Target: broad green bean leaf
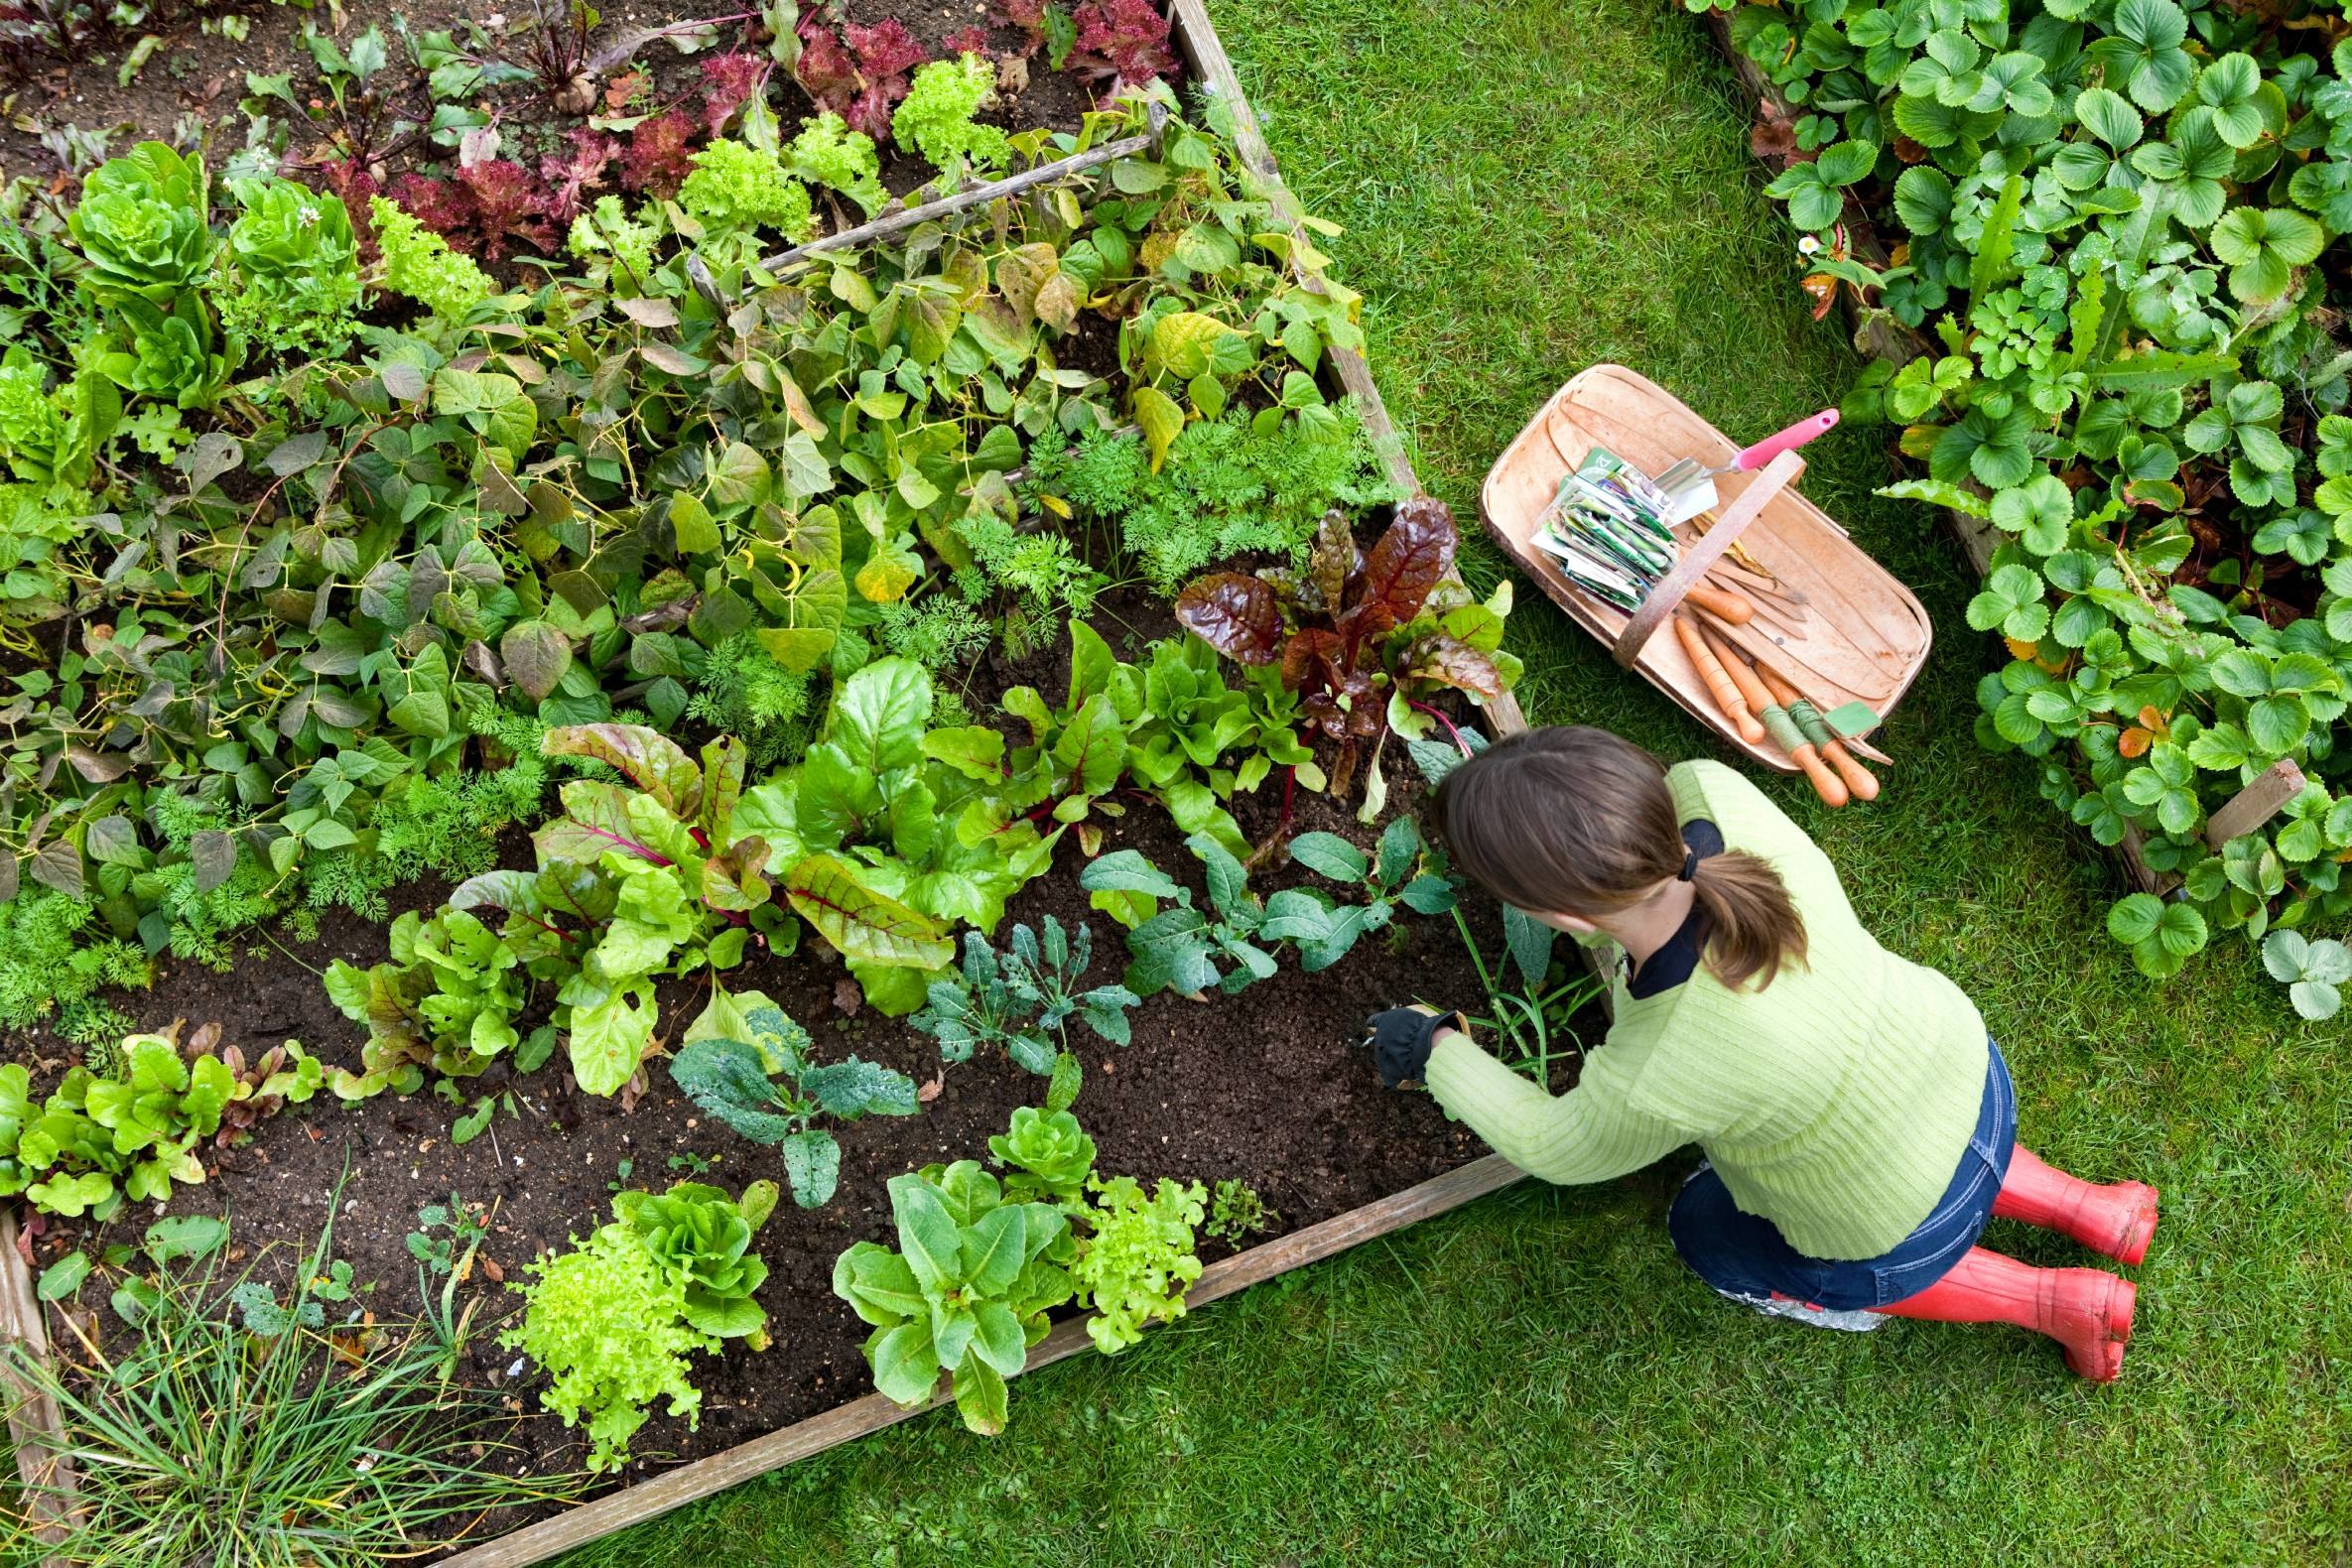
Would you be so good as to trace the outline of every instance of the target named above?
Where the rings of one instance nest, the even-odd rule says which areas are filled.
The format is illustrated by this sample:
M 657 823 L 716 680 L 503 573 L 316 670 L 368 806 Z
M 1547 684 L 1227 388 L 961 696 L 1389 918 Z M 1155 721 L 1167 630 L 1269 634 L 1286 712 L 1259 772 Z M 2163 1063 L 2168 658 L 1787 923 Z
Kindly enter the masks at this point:
M 1182 433 L 1186 420 L 1182 407 L 1154 386 L 1136 386 L 1130 396 L 1130 410 L 1141 428 L 1151 455 L 1151 466 L 1155 472 L 1159 469 L 1175 440 Z

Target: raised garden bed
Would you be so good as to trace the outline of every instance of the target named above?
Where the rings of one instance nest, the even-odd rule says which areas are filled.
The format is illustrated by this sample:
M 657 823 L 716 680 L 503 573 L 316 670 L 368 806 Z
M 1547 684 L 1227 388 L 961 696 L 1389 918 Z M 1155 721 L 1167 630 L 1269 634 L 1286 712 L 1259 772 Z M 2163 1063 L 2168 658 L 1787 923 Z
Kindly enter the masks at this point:
M 1108 1173 L 1246 1183 L 1277 1216 L 1254 1244 L 1202 1242 L 1208 1266 L 1189 1294 L 1203 1302 L 1516 1179 L 1421 1098 L 1386 1094 L 1352 1048 L 1365 1011 L 1413 996 L 1474 1001 L 1501 973 L 1506 938 L 1495 908 L 1463 907 L 1486 970 L 1448 917 L 1404 918 L 1317 975 L 1288 964 L 1238 1000 L 1154 994 L 1132 1013 L 1132 1043 L 1116 1049 L 1071 1026 L 1086 1084 L 1075 1106 Z M 333 1210 L 333 1255 L 388 1316 L 416 1313 L 416 1213 L 457 1193 L 488 1226 L 461 1293 L 495 1315 L 534 1254 L 561 1250 L 605 1221 L 612 1193 L 692 1176 L 732 1190 L 785 1174 L 775 1152 L 738 1136 L 679 1090 L 656 1055 L 624 1096 L 604 1099 L 571 1089 L 562 1061 L 521 1073 L 502 1058 L 452 1084 L 452 1096 L 377 1094 L 339 1110 L 327 1095 L 259 1122 L 241 1145 L 203 1148 L 203 1185 L 180 1189 L 171 1213 L 225 1215 L 228 1256 L 274 1299 L 297 1298 L 301 1260 Z M 816 1059 L 854 1055 L 923 1087 L 919 1114 L 841 1125 L 838 1194 L 814 1208 L 780 1207 L 758 1236 L 772 1345 L 696 1358 L 701 1428 L 659 1415 L 636 1436 L 624 1485 L 575 1512 L 512 1507 L 490 1522 L 515 1533 L 451 1559 L 480 1565 L 528 1563 L 893 1420 L 908 1410 L 871 1392 L 861 1324 L 833 1292 L 835 1256 L 854 1241 L 891 1241 L 888 1178 L 934 1162 L 984 1157 L 989 1137 L 1045 1085 L 994 1053 L 943 1070 L 939 1043 L 873 1007 L 816 926 L 788 958 L 754 947 L 724 978 L 728 992 L 761 991 L 811 1031 Z M 385 959 L 384 922 L 328 909 L 315 932 L 232 933 L 233 969 L 159 958 L 151 989 L 102 993 L 141 1028 L 220 1026 L 208 1043 L 252 1058 L 293 1037 L 329 1068 L 358 1069 L 370 1031 L 338 1012 L 317 973 L 339 960 L 362 969 Z M 1197 887 L 1198 872 L 1161 802 L 1135 787 L 1096 804 L 1082 857 L 1075 833 L 1051 870 L 1011 895 L 1006 924 L 1092 924 L 1098 953 L 1086 984 L 1108 983 L 1125 961 L 1120 931 L 1077 880 L 1085 862 L 1132 849 Z M 1203 11 L 1181 0 L 1172 14 L 1183 76 L 1215 104 L 1240 159 L 1260 181 L 1305 288 L 1322 294 L 1307 238 Z M 1234 828 L 1253 844 L 1319 831 L 1371 848 L 1381 825 L 1411 818 L 1421 790 L 1396 745 L 1388 754 L 1385 806 L 1355 813 L 1365 769 L 1344 801 L 1273 785 L 1230 797 Z M 31 1278 L 89 1238 L 88 1227 L 50 1216 L 23 1244 L 0 1248 L 12 1342 L 37 1360 L 45 1352 Z M 1070 674 L 1067 640 L 1015 658 L 989 651 L 964 667 L 956 698 L 977 719 L 1018 683 L 1056 694 Z M 1348 396 L 1398 494 L 1417 490 L 1361 357 L 1335 342 L 1318 356 L 1327 395 Z M 136 1260 L 111 1256 L 82 1292 L 59 1288 L 50 1341 L 119 1345 L 137 1333 L 93 1287 L 138 1273 Z M 1120 588 L 1095 600 L 1089 617 L 1121 659 L 1180 632 L 1162 596 Z M 20 1470 L 43 1506 L 69 1507 L 70 1496 L 46 1449 L 59 1417 L 38 1398 L 18 1402 L 11 1419 Z M 510 1465 L 550 1474 L 577 1466 L 587 1448 L 579 1431 L 538 1415 L 516 1426 Z M 542 1378 L 478 1336 L 457 1379 L 535 1406 Z M 975 188 L 945 228 L 1085 188 L 1067 166 L 1018 193 Z M 44 1026 L 17 1032 L 9 1053 L 45 1089 L 84 1048 Z M 709 995 L 710 971 L 661 981 L 658 1045 L 671 1049 Z M 392 889 L 384 912 L 434 913 L 452 889 L 432 878 Z M 1260 896 L 1317 883 L 1276 851 L 1252 882 Z M 1056 1360 L 1088 1343 L 1067 1310 L 1026 1364 Z M 1506 692 L 1455 717 L 1501 732 L 1521 722 Z M 528 867 L 533 852 L 519 825 L 498 840 L 498 865 Z M 1129 163 L 1160 155 L 1158 114 L 1123 153 Z M 1011 112 L 1067 126 L 1049 93 Z M 629 618 L 633 632 L 688 621 L 658 608 Z M 883 170 L 901 196 L 921 182 L 894 158 Z M 1375 538 L 1388 512 L 1375 506 L 1358 522 L 1361 545 Z M 525 1030 L 549 1018 L 545 993 L 515 1020 Z M 128 1215 L 97 1242 L 137 1238 Z M 1562 1051 L 1551 1081 L 1568 1083 L 1574 1055 Z M 692 1462 L 652 1480 L 657 1456 Z M 683 721 L 677 732 L 700 742 L 712 727 Z M 732 276 L 695 280 L 723 298 Z M 658 327 L 662 311 L 628 314 Z

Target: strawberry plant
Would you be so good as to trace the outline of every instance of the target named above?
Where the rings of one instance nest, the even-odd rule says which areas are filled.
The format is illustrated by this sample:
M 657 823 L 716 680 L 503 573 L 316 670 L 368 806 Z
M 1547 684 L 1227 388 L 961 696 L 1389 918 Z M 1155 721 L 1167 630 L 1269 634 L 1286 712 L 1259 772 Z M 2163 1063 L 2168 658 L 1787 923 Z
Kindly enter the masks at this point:
M 2175 915 L 2121 901 L 2109 926 L 2145 973 L 2171 974 L 2217 930 L 2308 929 L 2352 913 L 2340 855 L 2352 846 L 2337 742 L 2352 686 L 2338 573 L 2352 540 L 2342 521 L 2347 353 L 2329 297 L 2352 151 L 2351 48 L 2323 50 L 2269 17 L 2192 0 L 2128 0 L 2112 8 L 2016 11 L 2004 4 L 1894 23 L 1891 11 L 1839 4 L 1797 20 L 1760 3 L 1733 5 L 1733 42 L 1806 113 L 1800 157 L 1770 184 L 1799 229 L 1822 232 L 1859 207 L 1900 251 L 1900 264 L 1878 269 L 1808 243 L 1808 287 L 1918 331 L 1919 356 L 1872 366 L 1846 406 L 1849 417 L 1887 416 L 1926 474 L 1887 490 L 1990 521 L 1999 542 L 1968 621 L 2005 639 L 2011 662 L 1980 688 L 1979 739 L 2040 759 L 2043 795 L 2109 845 L 2136 834 L 2149 867 L 2180 876 L 2189 903 Z M 2219 847 L 2203 842 L 2210 815 L 2250 780 L 2284 759 L 2313 783 L 2293 811 Z

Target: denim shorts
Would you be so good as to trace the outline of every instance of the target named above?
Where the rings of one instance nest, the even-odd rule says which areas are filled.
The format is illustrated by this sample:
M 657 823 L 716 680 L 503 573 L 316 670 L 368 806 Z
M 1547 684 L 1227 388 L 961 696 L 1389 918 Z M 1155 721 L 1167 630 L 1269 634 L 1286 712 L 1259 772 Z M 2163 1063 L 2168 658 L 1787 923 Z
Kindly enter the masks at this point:
M 1671 1210 L 1668 1228 L 1677 1252 L 1696 1273 L 1723 1293 L 1759 1300 L 1777 1294 L 1831 1310 L 1882 1308 L 1927 1289 L 1959 1262 L 1981 1236 L 2005 1180 L 2016 1138 L 2017 1111 L 2013 1084 L 1998 1046 L 1989 1042 L 1990 1062 L 1979 1120 L 1950 1183 L 1928 1218 L 1890 1252 L 1860 1261 L 1809 1258 L 1789 1244 L 1769 1220 L 1741 1211 L 1720 1176 L 1706 1162 L 1686 1181 Z

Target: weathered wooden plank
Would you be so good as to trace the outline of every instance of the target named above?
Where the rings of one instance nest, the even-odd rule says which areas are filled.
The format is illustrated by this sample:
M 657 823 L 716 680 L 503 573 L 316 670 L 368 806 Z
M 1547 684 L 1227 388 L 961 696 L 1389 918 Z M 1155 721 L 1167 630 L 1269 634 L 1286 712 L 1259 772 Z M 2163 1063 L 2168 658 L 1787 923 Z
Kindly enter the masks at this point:
M 54 1397 L 20 1377 L 10 1363 L 0 1359 L 0 1379 L 8 1401 L 7 1424 L 33 1539 L 54 1547 L 65 1539 L 75 1511 L 73 1469 L 64 1454 L 63 1421 Z M 18 1217 L 14 1203 L 0 1203 L 0 1332 L 26 1359 L 38 1365 L 49 1365 L 51 1350 L 41 1304 L 35 1291 L 31 1270 L 19 1248 Z M 43 1558 L 44 1568 L 64 1568 L 65 1558 L 54 1553 Z
M 951 1401 L 944 1393 L 922 1409 L 904 1409 L 875 1393 L 644 1482 L 443 1560 L 442 1568 L 523 1568 L 838 1445 L 880 1430 Z M 1523 1174 L 1492 1154 L 1402 1192 L 1211 1264 L 1186 1294 L 1189 1306 L 1199 1307 L 1421 1219 L 1443 1214 L 1519 1180 Z M 1028 1356 L 1027 1372 L 1093 1349 L 1082 1317 L 1061 1324 Z
M 2210 815 L 2205 835 L 2208 845 L 2217 849 L 2234 838 L 2259 829 L 2306 787 L 2306 777 L 2292 760 L 2282 758 L 2248 784 L 2239 794 Z
M 771 272 L 807 256 L 895 236 L 933 219 L 947 216 L 1070 177 L 1124 157 L 1158 149 L 1167 115 L 1165 107 L 1154 102 L 1148 109 L 1149 132 L 1120 139 L 909 208 L 811 241 L 764 260 L 760 266 Z

